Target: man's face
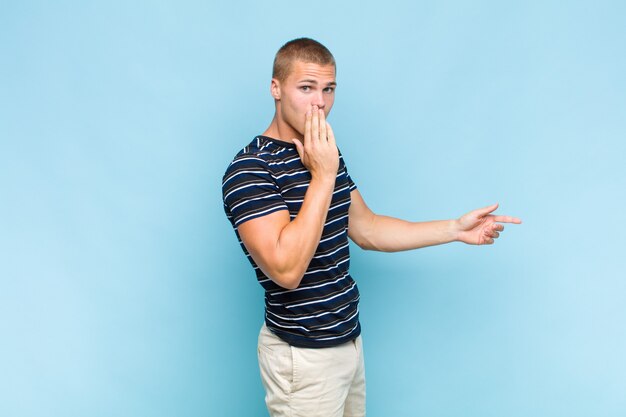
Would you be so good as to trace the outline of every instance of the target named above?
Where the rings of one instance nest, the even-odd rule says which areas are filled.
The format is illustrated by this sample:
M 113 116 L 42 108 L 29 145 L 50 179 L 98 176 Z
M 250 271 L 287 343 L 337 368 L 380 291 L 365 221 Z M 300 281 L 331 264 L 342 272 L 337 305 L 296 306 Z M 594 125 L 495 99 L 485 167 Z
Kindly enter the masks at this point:
M 275 98 L 279 96 L 279 102 L 277 114 L 279 118 L 302 137 L 304 133 L 305 116 L 313 104 L 323 110 L 327 117 L 334 103 L 336 83 L 335 78 L 335 65 L 321 65 L 296 61 L 292 65 L 291 71 L 287 78 L 281 82 L 272 83 L 272 92 Z

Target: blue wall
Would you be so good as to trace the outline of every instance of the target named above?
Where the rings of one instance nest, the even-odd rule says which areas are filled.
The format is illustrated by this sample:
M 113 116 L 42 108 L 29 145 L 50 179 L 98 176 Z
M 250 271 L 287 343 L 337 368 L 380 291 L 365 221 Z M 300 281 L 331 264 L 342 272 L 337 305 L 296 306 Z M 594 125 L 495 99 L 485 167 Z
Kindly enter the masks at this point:
M 273 54 L 287 39 L 307 35 L 326 43 L 338 60 L 337 100 L 330 119 L 352 175 L 369 205 L 378 212 L 414 220 L 450 218 L 499 200 L 502 213 L 520 216 L 525 224 L 508 228 L 494 247 L 473 247 L 457 244 L 397 254 L 380 254 L 353 249 L 353 274 L 359 283 L 368 380 L 368 413 L 372 416 L 626 416 L 626 296 L 624 244 L 626 96 L 626 8 L 623 2 L 413 2 L 201 2 L 22 2 L 2 4 L 0 25 L 0 416 L 266 416 L 256 361 L 256 337 L 262 321 L 262 294 L 222 212 L 220 184 L 224 169 L 236 152 L 269 124 L 273 113 L 269 84 Z

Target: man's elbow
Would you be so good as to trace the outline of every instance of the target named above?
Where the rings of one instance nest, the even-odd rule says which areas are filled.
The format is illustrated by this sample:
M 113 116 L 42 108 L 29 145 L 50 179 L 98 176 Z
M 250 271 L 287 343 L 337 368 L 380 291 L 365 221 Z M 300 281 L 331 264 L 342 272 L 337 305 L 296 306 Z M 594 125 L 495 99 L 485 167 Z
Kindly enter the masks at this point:
M 306 271 L 302 266 L 295 265 L 291 263 L 284 262 L 282 259 L 262 257 L 257 257 L 253 255 L 253 259 L 260 268 L 263 274 L 270 279 L 276 284 L 283 288 L 290 290 L 294 289 L 298 287 Z
M 362 239 L 352 239 L 355 244 L 360 248 L 363 250 L 374 250 L 373 246 L 366 240 Z
M 359 234 L 357 235 L 351 235 L 350 237 L 353 242 L 363 250 L 372 251 L 381 251 L 376 245 L 374 241 L 365 234 Z
M 379 246 L 371 242 L 367 241 L 360 244 L 356 243 L 360 248 L 367 251 L 388 252 L 394 252 L 394 250 L 392 249 L 386 248 L 382 246 Z
M 349 227 L 349 238 L 362 249 L 369 251 L 382 251 L 376 241 L 377 240 L 376 225 L 378 216 L 371 212 L 370 215 L 363 218 L 363 219 L 356 221 L 351 225 Z
M 298 288 L 303 277 L 303 274 L 297 271 L 287 271 L 283 272 L 276 272 L 267 275 L 275 283 L 279 286 L 288 290 L 292 290 Z

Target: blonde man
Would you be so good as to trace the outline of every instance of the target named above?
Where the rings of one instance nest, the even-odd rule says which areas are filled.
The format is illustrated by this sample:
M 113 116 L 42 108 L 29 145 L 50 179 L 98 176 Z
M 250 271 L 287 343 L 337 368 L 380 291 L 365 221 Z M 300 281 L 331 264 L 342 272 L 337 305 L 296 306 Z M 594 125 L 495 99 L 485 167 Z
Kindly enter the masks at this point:
M 368 208 L 351 177 L 337 147 L 333 131 L 326 119 L 334 103 L 336 84 L 336 63 L 330 51 L 318 42 L 305 37 L 287 42 L 276 54 L 270 91 L 275 103 L 275 115 L 268 128 L 237 154 L 223 177 L 224 209 L 265 293 L 265 322 L 259 335 L 258 352 L 262 381 L 266 391 L 266 403 L 271 416 L 347 417 L 365 416 L 365 376 L 358 308 L 359 296 L 358 287 L 349 272 L 350 259 L 348 237 L 363 249 L 391 252 L 407 250 L 457 241 L 475 245 L 492 244 L 503 229 L 502 223 L 522 223 L 518 218 L 490 214 L 497 209 L 497 204 L 470 212 L 457 219 L 441 221 L 411 222 L 376 214 Z

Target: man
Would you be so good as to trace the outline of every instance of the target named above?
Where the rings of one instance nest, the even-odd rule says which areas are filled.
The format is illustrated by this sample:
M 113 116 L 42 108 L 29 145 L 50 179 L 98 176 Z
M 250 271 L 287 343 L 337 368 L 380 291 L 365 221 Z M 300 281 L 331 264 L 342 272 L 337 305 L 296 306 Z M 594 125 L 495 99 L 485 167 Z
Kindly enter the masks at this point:
M 368 208 L 351 178 L 336 145 L 333 131 L 326 119 L 334 103 L 336 83 L 336 69 L 334 57 L 323 45 L 311 39 L 301 38 L 288 42 L 278 52 L 275 58 L 270 91 L 275 103 L 275 115 L 267 130 L 237 154 L 223 177 L 224 209 L 265 292 L 265 321 L 259 336 L 258 353 L 261 376 L 266 392 L 266 404 L 272 416 L 365 416 L 365 380 L 358 310 L 359 293 L 356 284 L 350 275 L 348 237 L 363 249 L 383 251 L 400 251 L 457 241 L 473 244 L 492 244 L 503 229 L 502 223 L 522 223 L 515 217 L 490 215 L 497 208 L 497 204 L 470 212 L 454 220 L 415 223 L 375 214 Z

